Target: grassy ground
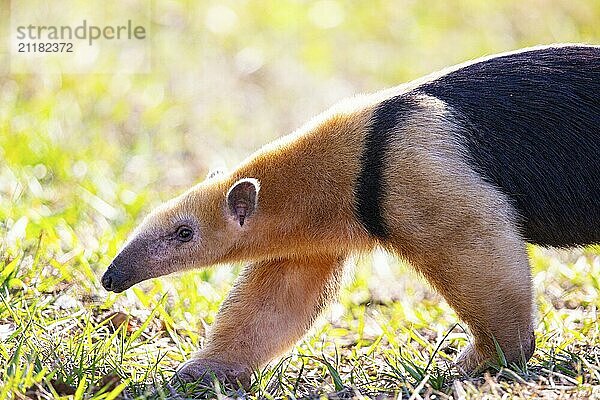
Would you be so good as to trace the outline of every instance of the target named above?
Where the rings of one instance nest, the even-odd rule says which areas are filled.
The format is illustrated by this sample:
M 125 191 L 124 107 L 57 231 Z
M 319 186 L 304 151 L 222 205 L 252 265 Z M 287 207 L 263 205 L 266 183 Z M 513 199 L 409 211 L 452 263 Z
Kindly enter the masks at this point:
M 145 282 L 118 296 L 104 292 L 98 278 L 129 232 L 146 211 L 202 178 L 210 167 L 234 163 L 260 145 L 292 129 L 337 100 L 357 92 L 377 90 L 472 57 L 540 43 L 575 41 L 600 42 L 600 4 L 596 2 L 497 1 L 482 2 L 388 1 L 345 3 L 332 1 L 307 4 L 287 1 L 230 3 L 155 2 L 153 26 L 153 71 L 144 75 L 9 75 L 4 52 L 0 51 L 0 398 L 71 396 L 77 398 L 140 398 L 159 388 L 157 396 L 174 397 L 159 384 L 199 345 L 234 279 L 239 265 Z M 512 366 L 476 379 L 457 378 L 450 361 L 468 341 L 453 311 L 408 268 L 390 256 L 379 253 L 360 259 L 339 300 L 289 356 L 259 373 L 247 397 L 353 396 L 419 398 L 600 397 L 599 327 L 597 321 L 600 263 L 600 248 L 560 252 L 531 247 L 538 314 L 537 351 L 528 366 Z M 0 1 L 0 17 L 7 19 L 7 3 Z

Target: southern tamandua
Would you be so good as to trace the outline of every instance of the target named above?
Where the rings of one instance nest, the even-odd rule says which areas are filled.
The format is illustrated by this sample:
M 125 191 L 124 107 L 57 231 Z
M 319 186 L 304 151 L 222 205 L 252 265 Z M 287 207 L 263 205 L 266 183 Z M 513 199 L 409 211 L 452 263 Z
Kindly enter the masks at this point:
M 535 349 L 533 287 L 524 243 L 561 247 L 600 243 L 600 47 L 584 45 L 556 45 L 534 48 L 482 58 L 376 94 L 355 97 L 330 109 L 293 133 L 270 143 L 251 156 L 232 172 L 211 177 L 152 212 L 136 230 L 101 279 L 105 289 L 120 292 L 141 281 L 182 270 L 230 262 L 249 261 L 219 313 L 203 349 L 177 371 L 180 378 L 192 381 L 211 371 L 220 377 L 247 384 L 251 372 L 287 350 L 302 337 L 337 290 L 344 261 L 352 253 L 369 251 L 378 245 L 408 260 L 439 291 L 469 327 L 475 340 L 458 356 L 457 365 L 468 373 L 495 362 L 498 344 L 509 362 L 528 361 Z

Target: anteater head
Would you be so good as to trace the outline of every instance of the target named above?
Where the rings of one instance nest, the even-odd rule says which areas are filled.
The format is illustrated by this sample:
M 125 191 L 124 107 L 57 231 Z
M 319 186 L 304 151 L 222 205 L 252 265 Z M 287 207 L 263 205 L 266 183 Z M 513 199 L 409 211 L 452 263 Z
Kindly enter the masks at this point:
M 259 182 L 252 178 L 244 178 L 236 181 L 220 177 L 208 179 L 180 196 L 160 206 L 144 219 L 112 262 L 102 278 L 102 284 L 108 291 L 121 292 L 142 281 L 174 272 L 217 263 L 227 259 L 227 255 L 236 247 L 239 238 L 252 222 L 258 204 Z

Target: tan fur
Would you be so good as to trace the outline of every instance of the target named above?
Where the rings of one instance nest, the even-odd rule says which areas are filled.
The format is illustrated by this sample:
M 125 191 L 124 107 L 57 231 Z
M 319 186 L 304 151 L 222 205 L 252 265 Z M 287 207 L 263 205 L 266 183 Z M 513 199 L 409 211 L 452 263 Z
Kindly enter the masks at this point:
M 472 171 L 464 159 L 462 143 L 452 133 L 461 128 L 451 124 L 446 106 L 438 100 L 423 97 L 409 122 L 398 128 L 402 142 L 394 143 L 384 176 L 390 190 L 383 201 L 385 218 L 391 228 L 390 240 L 380 244 L 370 236 L 354 215 L 354 193 L 366 128 L 374 108 L 382 99 L 406 89 L 401 87 L 368 97 L 357 98 L 325 114 L 302 129 L 261 149 L 230 174 L 212 177 L 151 214 L 122 253 L 138 262 L 139 250 L 127 255 L 128 248 L 149 248 L 141 243 L 175 229 L 179 221 L 194 220 L 200 236 L 189 249 L 182 245 L 172 256 L 158 244 L 153 246 L 166 252 L 155 265 L 148 261 L 150 274 L 135 279 L 162 275 L 179 270 L 225 262 L 251 261 L 224 303 L 203 349 L 179 370 L 178 375 L 187 380 L 199 379 L 209 369 L 223 377 L 247 383 L 250 370 L 260 367 L 292 346 L 306 331 L 337 287 L 344 259 L 353 252 L 369 251 L 379 244 L 410 261 L 446 299 L 471 329 L 476 341 L 459 358 L 460 366 L 468 373 L 495 359 L 497 341 L 510 362 L 529 358 L 534 349 L 533 336 L 531 280 L 524 244 L 516 231 L 514 217 L 506 198 Z M 256 210 L 241 226 L 226 204 L 226 194 L 235 183 L 244 178 L 255 178 L 260 184 Z
M 328 300 L 337 293 L 344 256 L 315 255 L 294 259 L 281 259 L 259 262 L 247 266 L 221 308 L 218 317 L 203 349 L 179 370 L 179 376 L 193 380 L 203 376 L 209 370 L 218 374 L 224 379 L 248 385 L 252 370 L 259 368 L 288 349 L 305 334 Z
M 531 276 L 524 243 L 518 234 L 508 199 L 471 170 L 464 158 L 461 143 L 451 134 L 461 128 L 447 122 L 452 121 L 444 104 L 438 100 L 423 96 L 420 109 L 416 109 L 406 125 L 399 127 L 397 150 L 391 154 L 385 177 L 391 189 L 384 202 L 385 214 L 392 229 L 391 237 L 386 246 L 410 261 L 446 299 L 470 328 L 475 337 L 474 346 L 461 354 L 460 361 L 466 371 L 471 371 L 497 355 L 495 339 L 511 363 L 529 359 L 534 350 L 533 333 L 533 309 Z
M 258 368 L 288 349 L 303 336 L 326 303 L 337 291 L 344 257 L 327 255 L 316 255 L 298 259 L 280 259 L 255 263 L 248 266 L 239 278 L 229 297 L 222 306 L 214 326 L 209 335 L 206 346 L 198 354 L 199 358 L 219 361 L 228 364 L 240 364 L 252 368 Z
M 338 253 L 364 247 L 368 240 L 363 234 L 363 230 L 354 217 L 353 191 L 355 178 L 359 167 L 359 161 L 356 155 L 360 153 L 362 143 L 354 138 L 360 137 L 370 114 L 369 109 L 350 114 L 334 114 L 324 121 L 320 121 L 307 130 L 303 130 L 266 147 L 248 160 L 231 175 L 226 185 L 230 185 L 244 177 L 257 177 L 261 183 L 259 212 L 240 237 L 244 252 L 253 251 L 252 259 L 268 257 L 284 257 L 318 253 Z M 234 250 L 229 261 L 238 260 L 241 254 Z

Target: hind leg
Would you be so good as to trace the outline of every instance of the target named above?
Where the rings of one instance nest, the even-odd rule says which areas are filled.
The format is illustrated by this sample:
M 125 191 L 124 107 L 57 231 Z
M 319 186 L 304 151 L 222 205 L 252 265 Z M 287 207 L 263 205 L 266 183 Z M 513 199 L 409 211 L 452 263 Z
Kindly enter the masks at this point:
M 474 342 L 458 357 L 458 365 L 466 372 L 476 371 L 489 364 L 496 365 L 501 363 L 497 346 L 501 349 L 507 363 L 525 362 L 530 358 L 535 348 L 533 320 L 533 304 L 530 271 L 523 243 L 507 234 L 503 235 L 499 234 L 484 238 L 475 234 L 462 243 L 453 243 L 454 247 L 436 255 L 420 268 L 431 283 L 445 298 L 456 311 L 460 318 L 467 323 L 474 337 Z
M 396 250 L 405 256 L 427 279 L 455 310 L 460 318 L 467 324 L 474 337 L 473 343 L 461 355 L 458 360 L 459 366 L 466 372 L 473 372 L 490 363 L 498 364 L 497 344 L 501 348 L 508 364 L 530 359 L 535 347 L 533 315 L 534 311 L 531 275 L 524 241 L 520 237 L 508 213 L 502 212 L 502 208 L 483 207 L 481 203 L 454 202 L 437 211 L 434 218 L 421 220 L 421 228 L 411 235 L 403 235 L 403 239 L 396 242 Z M 452 206 L 461 203 L 460 207 Z
M 531 276 L 525 245 L 518 232 L 516 213 L 508 197 L 494 186 L 482 179 L 463 156 L 465 151 L 460 140 L 461 134 L 451 134 L 462 129 L 454 123 L 451 115 L 439 119 L 436 114 L 444 115 L 444 107 L 432 100 L 427 113 L 417 113 L 404 125 L 395 145 L 397 151 L 390 154 L 390 165 L 396 166 L 387 170 L 385 177 L 389 190 L 383 202 L 390 230 L 386 243 L 410 261 L 444 297 L 470 329 L 474 337 L 473 343 L 459 358 L 459 365 L 468 373 L 497 360 L 496 343 L 500 347 L 509 363 L 527 360 L 534 351 L 533 315 L 534 311 Z
M 458 315 L 468 326 L 474 337 L 474 342 L 458 357 L 458 366 L 466 373 L 474 372 L 490 364 L 499 364 L 497 345 L 501 348 L 508 364 L 529 360 L 535 348 L 533 320 L 533 307 L 531 277 L 524 243 L 512 232 L 487 232 L 476 229 L 469 232 L 463 231 L 443 240 L 432 242 L 430 248 L 422 248 L 418 256 L 412 257 L 412 262 L 454 309 Z

